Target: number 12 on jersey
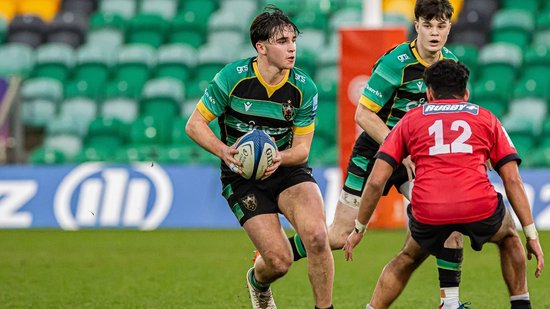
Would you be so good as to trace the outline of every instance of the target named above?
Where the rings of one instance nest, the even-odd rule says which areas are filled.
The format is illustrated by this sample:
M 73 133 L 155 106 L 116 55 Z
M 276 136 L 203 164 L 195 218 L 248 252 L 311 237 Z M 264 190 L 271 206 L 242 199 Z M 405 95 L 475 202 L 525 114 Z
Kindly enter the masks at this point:
M 452 122 L 451 127 L 451 131 L 460 131 L 462 128 L 462 133 L 453 141 L 449 144 L 444 144 L 444 138 L 443 121 L 440 119 L 434 122 L 429 128 L 429 134 L 430 136 L 434 135 L 435 145 L 429 148 L 429 155 L 434 155 L 454 153 L 473 153 L 473 147 L 466 143 L 472 134 L 470 126 L 466 121 L 462 120 L 456 120 Z

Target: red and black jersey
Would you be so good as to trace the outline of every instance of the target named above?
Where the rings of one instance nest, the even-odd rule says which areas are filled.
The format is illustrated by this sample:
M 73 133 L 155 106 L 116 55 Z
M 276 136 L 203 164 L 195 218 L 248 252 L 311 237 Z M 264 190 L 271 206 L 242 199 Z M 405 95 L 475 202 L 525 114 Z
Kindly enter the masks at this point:
M 497 171 L 504 164 L 512 160 L 517 160 L 519 165 L 520 159 L 511 141 L 499 120 L 489 111 L 471 103 L 458 100 L 442 100 L 432 102 L 409 111 L 391 132 L 381 147 L 376 157 L 384 160 L 395 167 L 409 154 L 416 167 L 416 176 L 412 193 L 411 204 L 413 216 L 418 221 L 425 224 L 436 225 L 473 222 L 485 219 L 493 214 L 497 205 L 497 194 L 487 175 L 486 162 L 488 158 Z

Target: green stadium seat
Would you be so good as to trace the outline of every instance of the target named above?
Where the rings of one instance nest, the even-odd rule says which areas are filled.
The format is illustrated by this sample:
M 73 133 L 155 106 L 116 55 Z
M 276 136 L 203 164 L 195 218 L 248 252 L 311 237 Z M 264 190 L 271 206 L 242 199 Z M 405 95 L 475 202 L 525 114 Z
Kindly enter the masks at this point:
M 538 136 L 543 128 L 543 123 L 546 117 L 548 108 L 544 99 L 525 98 L 514 100 L 509 104 L 509 112 L 501 121 L 510 134 L 514 133 L 517 135 L 528 135 L 534 138 Z
M 141 1 L 141 13 L 151 14 L 155 14 L 160 16 L 166 20 L 170 20 L 173 18 L 177 11 L 178 4 L 178 0 L 157 0 L 153 1 Z
M 36 127 L 45 127 L 50 120 L 54 118 L 57 112 L 57 106 L 63 97 L 63 92 L 61 83 L 58 80 L 46 78 L 33 78 L 25 81 L 22 86 L 21 90 L 22 110 L 22 120 L 25 125 Z
M 90 88 L 98 91 L 104 87 L 109 77 L 110 71 L 113 61 L 113 57 L 111 53 L 100 45 L 83 45 L 77 52 L 77 64 L 74 69 L 74 80 L 81 81 L 85 81 Z
M 325 30 L 323 30 L 312 28 L 304 28 L 300 29 L 302 33 L 297 40 L 298 49 L 305 48 L 313 50 L 323 50 L 326 46 Z
M 136 14 L 137 10 L 137 2 L 134 0 L 102 0 L 99 7 L 99 11 L 105 12 L 116 13 L 127 19 L 127 20 L 131 18 Z
M 210 33 L 218 31 L 234 31 L 240 33 L 244 39 L 243 33 L 247 33 L 249 29 L 250 23 L 249 19 L 246 12 L 236 12 L 233 10 L 222 10 L 220 9 L 211 15 L 208 21 L 208 32 Z M 242 18 L 235 18 L 235 16 L 239 16 Z M 231 5 L 234 3 L 230 2 L 229 4 Z
M 75 63 L 76 58 L 73 49 L 69 45 L 58 43 L 48 43 L 37 48 L 35 52 L 36 60 L 33 75 L 37 77 L 46 77 L 58 80 L 62 82 L 67 79 Z
M 303 9 L 303 2 L 299 1 L 291 0 L 277 0 L 276 3 L 277 7 L 287 14 L 289 17 L 293 17 Z M 274 1 L 268 0 L 262 0 L 261 6 L 260 7 L 262 8 L 272 3 L 274 3 Z
M 77 163 L 90 162 L 104 162 L 111 161 L 114 155 L 110 152 L 109 152 L 107 148 L 103 147 L 89 146 L 85 146 L 75 157 L 73 161 Z
M 14 75 L 28 76 L 30 73 L 34 65 L 34 52 L 32 48 L 27 45 L 19 43 L 7 43 L 0 46 L 0 76 L 6 77 Z
M 159 78 L 150 80 L 147 82 L 143 89 L 142 98 L 140 102 L 140 114 L 144 116 L 151 116 L 159 120 L 165 120 L 172 121 L 174 117 L 176 117 L 181 114 L 180 102 L 182 102 L 184 98 L 184 90 L 182 84 L 179 80 L 172 78 Z
M 118 53 L 118 59 L 113 80 L 118 82 L 123 81 L 127 82 L 129 91 L 135 93 L 139 93 L 145 83 L 149 78 L 151 70 L 154 67 L 156 59 L 156 53 L 154 48 L 148 45 L 138 44 L 130 44 L 122 47 Z
M 170 43 L 177 43 L 190 45 L 195 48 L 199 48 L 206 40 L 207 28 L 207 24 L 196 16 L 194 12 L 185 12 L 177 15 L 170 23 L 170 30 L 167 35 L 167 41 Z
M 116 118 L 100 117 L 95 118 L 90 122 L 85 140 L 86 146 L 105 147 L 107 152 L 111 152 L 118 147 L 124 144 L 126 140 L 127 125 L 122 121 Z
M 324 102 L 331 102 L 335 104 L 337 99 L 337 94 L 339 71 L 339 67 L 335 65 L 331 66 L 326 66 L 318 69 L 315 78 L 319 94 L 319 101 Z
M 34 99 L 36 100 L 26 101 L 22 102 L 21 110 L 22 116 L 22 121 L 24 125 L 31 127 L 37 127 L 42 128 L 46 126 L 51 119 L 55 118 L 57 110 L 57 106 L 55 102 L 49 100 L 41 99 Z
M 60 164 L 65 163 L 65 156 L 63 152 L 57 149 L 53 148 L 38 147 L 32 150 L 29 156 L 29 163 L 36 165 L 45 165 Z
M 196 78 L 190 80 L 185 83 L 185 93 L 186 97 L 190 99 L 190 101 L 194 102 L 193 107 L 197 103 L 204 93 L 210 81 L 211 80 L 202 79 L 200 80 Z M 206 72 L 205 75 L 206 77 Z
M 504 10 L 512 9 L 516 10 L 525 11 L 530 14 L 536 14 L 538 10 L 539 6 L 539 0 L 520 0 L 522 1 L 514 0 L 502 0 L 501 3 L 501 9 L 506 9 Z
M 497 99 L 484 99 L 480 100 L 476 100 L 475 102 L 480 106 L 487 109 L 493 113 L 497 118 L 502 119 L 503 116 L 507 113 L 508 107 L 507 101 L 501 101 Z
M 337 33 L 339 28 L 345 26 L 357 26 L 361 25 L 362 15 L 361 10 L 356 8 L 348 7 L 349 8 L 344 8 L 337 11 L 332 14 L 329 21 L 329 32 Z
M 519 47 L 508 43 L 491 43 L 486 45 L 480 50 L 478 62 L 479 64 L 479 76 L 478 80 L 495 80 L 500 85 L 510 83 L 514 81 L 518 74 L 518 70 L 522 63 L 522 52 Z
M 165 19 L 159 15 L 140 13 L 130 20 L 129 21 L 126 36 L 126 42 L 132 44 L 143 44 L 148 45 L 154 48 L 158 48 L 164 43 L 168 28 L 169 25 Z
M 86 80 L 73 80 L 65 82 L 64 93 L 65 98 L 77 98 L 81 97 L 94 99 L 95 100 L 100 99 L 103 95 L 105 91 L 104 90 L 105 84 L 97 84 L 93 83 L 91 84 Z
M 56 103 L 60 102 L 63 97 L 63 90 L 61 82 L 55 79 L 49 78 L 43 78 L 39 77 L 25 80 L 22 86 L 21 91 L 21 97 L 23 101 L 38 99 L 45 99 Z
M 209 31 L 207 38 L 207 44 L 210 46 L 214 45 L 223 46 L 226 55 L 233 55 L 233 59 L 236 57 L 237 53 L 241 51 L 242 47 L 245 43 L 244 37 L 241 31 L 237 31 L 228 29 L 227 30 L 223 30 Z
M 511 9 L 508 10 L 502 9 L 497 11 L 493 17 L 491 28 L 491 32 L 492 42 L 500 42 L 514 44 L 521 48 L 528 46 L 531 40 L 531 36 L 535 28 L 535 24 L 533 14 L 523 10 Z
M 159 148 L 157 162 L 163 164 L 182 164 L 180 163 L 189 164 L 193 164 L 199 161 L 198 158 L 197 149 L 194 147 L 189 147 L 177 145 L 167 145 L 169 146 Z
M 107 49 L 112 51 L 124 44 L 125 39 L 124 35 L 127 27 L 127 23 L 124 17 L 117 13 L 113 12 L 108 12 L 98 11 L 90 17 L 90 30 L 87 35 L 87 45 L 99 46 L 103 49 Z
M 544 147 L 540 147 L 531 151 L 526 158 L 521 158 L 523 159 L 522 164 L 522 166 L 539 167 L 546 167 L 550 166 L 550 148 Z
M 139 162 L 143 162 L 148 160 L 151 156 L 149 155 L 151 147 L 124 146 L 120 148 L 116 149 L 113 159 L 114 162 L 124 163 Z
M 90 31 L 87 37 L 87 45 L 100 46 L 106 50 L 113 52 L 116 52 L 116 49 L 123 45 L 125 40 L 123 32 L 117 29 L 113 29 L 105 28 L 106 29 L 101 29 Z
M 336 144 L 336 132 L 335 128 L 337 127 L 336 119 L 337 113 L 336 103 L 328 102 L 320 102 L 317 108 L 315 130 L 315 134 L 324 139 L 329 144 Z
M 482 100 L 491 100 L 508 101 L 511 97 L 510 89 L 513 83 L 509 82 L 499 84 L 497 80 L 488 79 L 486 80 L 482 80 L 476 83 L 475 83 L 472 94 L 472 100 L 475 102 Z
M 82 136 L 84 135 L 85 129 L 82 124 L 73 119 L 65 118 L 55 118 L 48 123 L 46 134 L 44 141 L 44 147 L 56 149 L 63 153 L 67 162 L 71 162 L 82 149 Z
M 191 18 L 198 21 L 202 21 L 207 23 L 212 13 L 216 11 L 219 7 L 219 0 L 185 0 L 180 4 L 178 12 L 180 14 L 188 14 L 188 16 L 193 16 L 189 18 Z
M 198 56 L 198 63 L 196 69 L 196 81 L 211 81 L 217 72 L 219 72 L 226 64 L 231 62 L 233 58 L 233 55 L 225 50 L 225 46 L 223 46 L 216 44 L 208 44 L 203 46 L 199 49 Z
M 194 141 L 189 137 L 185 131 L 185 127 L 188 119 L 186 118 L 177 118 L 173 123 L 172 131 L 171 136 L 171 141 L 172 145 L 186 146 L 193 145 Z
M 89 24 L 91 31 L 103 29 L 116 29 L 121 31 L 125 31 L 127 26 L 127 22 L 125 18 L 121 15 L 115 12 L 98 11 L 90 17 Z
M 532 45 L 525 50 L 523 59 L 522 76 L 531 78 L 541 82 L 547 81 L 550 74 L 550 46 L 542 45 Z
M 546 9 L 536 14 L 535 23 L 536 32 L 537 31 L 541 31 L 550 30 L 550 9 Z
M 116 98 L 112 98 L 106 99 L 103 103 L 101 107 L 101 116 L 105 118 L 115 118 L 127 124 L 129 124 L 133 122 L 137 119 L 139 112 L 138 104 L 136 100 L 129 98 L 120 97 Z
M 386 27 L 402 27 L 406 29 L 408 33 L 410 33 L 414 32 L 414 23 L 411 22 L 408 17 L 402 14 L 394 12 L 387 12 L 383 13 L 383 25 Z
M 317 69 L 322 68 L 326 66 L 334 66 L 339 64 L 339 60 L 340 56 L 339 57 L 340 48 L 337 42 L 331 41 L 318 53 L 317 62 Z
M 197 57 L 196 50 L 191 46 L 183 44 L 169 44 L 161 46 L 158 50 L 157 56 L 156 77 L 169 77 L 179 79 L 184 82 L 190 78 L 197 63 Z
M 87 129 L 89 124 L 96 116 L 98 112 L 98 104 L 93 100 L 88 98 L 80 97 L 76 97 L 67 99 L 60 104 L 59 113 L 60 117 L 75 120 Z
M 545 99 L 549 98 L 550 91 L 549 87 L 550 83 L 547 81 L 542 80 L 528 77 L 529 76 L 525 76 L 518 81 L 513 91 L 513 96 L 515 99 L 530 98 L 536 98 Z
M 149 116 L 140 117 L 135 121 L 131 124 L 129 140 L 131 145 L 153 145 L 166 144 L 170 143 L 170 137 L 172 126 L 172 122 L 168 121 L 157 120 L 153 117 Z
M 300 30 L 310 28 L 320 30 L 327 31 L 329 27 L 329 22 L 328 15 L 320 11 L 321 9 L 320 5 L 316 5 L 313 9 L 308 10 L 304 10 L 298 13 L 293 20 L 296 25 Z
M 470 71 L 470 75 L 477 71 L 478 65 L 478 60 L 479 54 L 478 50 L 476 46 L 471 44 L 448 44 L 446 47 L 454 53 L 458 57 L 459 61 L 463 63 L 467 66 Z M 470 76 L 470 80 L 473 80 L 472 76 Z
M 295 66 L 303 70 L 310 76 L 315 76 L 317 67 L 317 57 L 316 50 L 312 50 L 304 47 L 300 48 L 297 48 L 296 53 L 296 61 Z

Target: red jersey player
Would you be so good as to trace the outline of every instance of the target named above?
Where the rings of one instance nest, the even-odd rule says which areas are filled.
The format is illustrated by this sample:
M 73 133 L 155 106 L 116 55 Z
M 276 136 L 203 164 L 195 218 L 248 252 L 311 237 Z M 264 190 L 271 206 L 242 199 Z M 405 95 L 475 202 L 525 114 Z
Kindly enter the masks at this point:
M 401 252 L 385 267 L 379 279 L 368 308 L 388 308 L 404 288 L 414 269 L 420 265 L 429 254 L 435 255 L 441 250 L 446 239 L 455 230 L 470 238 L 472 248 L 479 251 L 486 242 L 496 243 L 501 253 L 501 267 L 513 309 L 531 308 L 526 277 L 526 259 L 522 244 L 510 214 L 504 205 L 500 194 L 496 192 L 488 178 L 485 162 L 488 158 L 502 179 L 510 202 L 523 227 L 529 259 L 533 253 L 537 260 L 536 278 L 540 275 L 544 266 L 543 255 L 531 212 L 518 169 L 520 158 L 500 121 L 490 112 L 472 103 L 467 102 L 468 94 L 466 88 L 469 72 L 464 65 L 448 60 L 441 60 L 426 69 L 424 76 L 429 104 L 410 110 L 390 133 L 379 150 L 373 170 L 362 195 L 355 229 L 349 236 L 344 249 L 348 260 L 352 259 L 352 250 L 360 241 L 384 188 L 385 183 L 395 167 L 409 154 L 416 167 L 416 177 L 408 212 L 410 233 Z

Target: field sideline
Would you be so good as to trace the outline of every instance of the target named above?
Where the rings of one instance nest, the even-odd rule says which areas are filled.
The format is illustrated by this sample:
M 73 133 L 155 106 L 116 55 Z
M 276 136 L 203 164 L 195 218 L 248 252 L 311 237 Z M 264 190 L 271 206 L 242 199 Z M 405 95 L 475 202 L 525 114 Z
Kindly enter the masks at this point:
M 0 307 L 5 308 L 250 308 L 245 281 L 245 272 L 250 267 L 253 247 L 242 230 L 160 230 L 145 232 L 130 230 L 88 230 L 73 232 L 54 230 L 0 230 Z M 354 262 L 344 262 L 342 252 L 334 252 L 336 271 L 334 297 L 335 308 L 364 308 L 383 266 L 400 248 L 405 235 L 403 230 L 395 231 L 369 231 L 356 253 Z M 496 247 L 488 244 L 482 254 L 467 248 L 463 265 L 462 299 L 471 301 L 474 308 L 509 308 L 508 296 L 501 277 Z M 438 308 L 438 284 L 434 258 L 429 258 L 413 276 L 405 291 L 392 308 Z M 302 260 L 293 265 L 288 275 L 272 286 L 279 308 L 314 308 L 306 272 L 307 260 Z M 534 279 L 534 261 L 528 261 L 528 279 L 534 308 L 550 308 L 550 298 L 547 294 L 550 286 L 550 269 L 546 269 L 541 278 Z M 550 232 L 540 232 L 543 249 L 550 250 Z

